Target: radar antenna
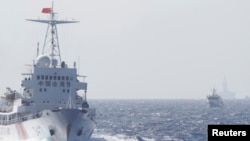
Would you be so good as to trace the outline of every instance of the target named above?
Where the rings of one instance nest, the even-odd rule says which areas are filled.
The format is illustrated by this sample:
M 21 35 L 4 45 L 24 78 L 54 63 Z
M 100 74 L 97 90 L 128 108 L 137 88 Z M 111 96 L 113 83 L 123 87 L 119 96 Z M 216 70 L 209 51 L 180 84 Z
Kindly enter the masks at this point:
M 29 19 L 25 19 L 28 21 L 43 23 L 48 24 L 47 30 L 46 33 L 43 47 L 42 54 L 44 54 L 48 51 L 50 52 L 51 62 L 53 62 L 56 60 L 58 60 L 61 65 L 61 59 L 59 41 L 58 37 L 57 26 L 55 25 L 60 24 L 76 23 L 80 22 L 78 21 L 58 20 L 57 20 L 55 16 L 57 13 L 54 12 L 53 3 L 51 8 L 43 8 L 41 13 L 50 14 L 50 19 L 46 20 L 42 20 L 38 19 L 39 20 Z M 57 63 L 51 63 L 52 67 L 56 67 Z

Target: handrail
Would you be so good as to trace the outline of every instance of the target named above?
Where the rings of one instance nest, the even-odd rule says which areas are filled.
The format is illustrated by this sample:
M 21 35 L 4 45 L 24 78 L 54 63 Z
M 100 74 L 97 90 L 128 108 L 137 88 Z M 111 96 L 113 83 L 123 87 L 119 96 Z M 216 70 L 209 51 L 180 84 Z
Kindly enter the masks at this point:
M 19 116 L 21 115 L 16 114 L 15 118 L 11 118 L 10 115 L 4 115 L 0 116 L 2 119 L 0 119 L 0 125 L 9 125 L 11 124 L 20 122 L 32 119 L 40 118 L 42 115 L 42 113 L 41 112 L 37 112 L 39 113 L 30 114 L 23 116 Z

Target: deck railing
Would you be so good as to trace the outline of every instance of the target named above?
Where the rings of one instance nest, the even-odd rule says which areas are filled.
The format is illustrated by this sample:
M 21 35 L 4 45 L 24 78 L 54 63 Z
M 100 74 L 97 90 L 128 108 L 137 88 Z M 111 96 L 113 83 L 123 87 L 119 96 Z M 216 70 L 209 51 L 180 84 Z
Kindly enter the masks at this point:
M 42 113 L 40 112 L 38 113 L 36 113 L 24 115 L 15 114 L 9 115 L 0 115 L 0 125 L 8 125 L 24 121 L 32 119 L 34 119 L 38 118 L 42 116 Z

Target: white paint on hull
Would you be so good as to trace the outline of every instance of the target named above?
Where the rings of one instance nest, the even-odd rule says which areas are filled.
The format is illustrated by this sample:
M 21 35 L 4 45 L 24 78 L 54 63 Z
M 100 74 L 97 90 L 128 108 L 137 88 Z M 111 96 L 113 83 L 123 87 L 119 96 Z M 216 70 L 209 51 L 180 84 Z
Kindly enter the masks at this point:
M 0 141 L 79 141 L 83 141 L 89 139 L 96 125 L 94 120 L 91 119 L 91 115 L 88 113 L 83 113 L 82 111 L 75 109 L 63 109 L 59 111 L 54 112 L 50 110 L 46 110 L 42 112 L 42 116 L 39 118 L 29 120 L 10 125 L 0 125 Z M 54 132 L 51 136 L 50 130 Z

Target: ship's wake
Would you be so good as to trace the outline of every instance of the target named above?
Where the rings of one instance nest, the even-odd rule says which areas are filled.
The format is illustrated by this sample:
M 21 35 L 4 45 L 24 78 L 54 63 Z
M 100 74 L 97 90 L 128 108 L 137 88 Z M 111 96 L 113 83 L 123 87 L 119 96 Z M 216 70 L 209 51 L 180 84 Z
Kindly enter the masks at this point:
M 139 136 L 135 136 L 133 137 L 120 134 L 113 135 L 105 134 L 94 134 L 90 140 L 91 141 L 155 141 L 155 139 L 151 139 Z

